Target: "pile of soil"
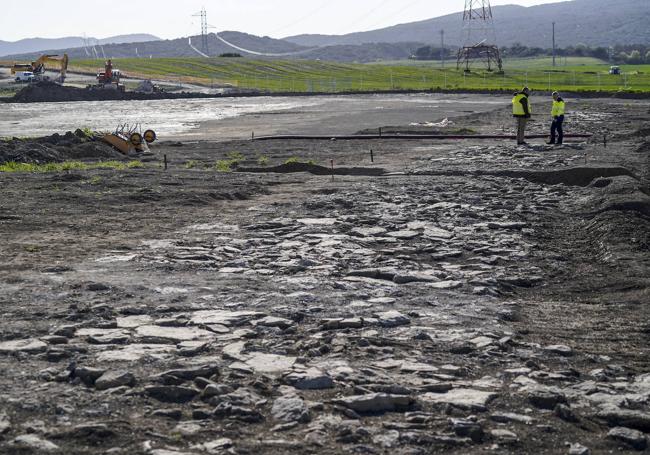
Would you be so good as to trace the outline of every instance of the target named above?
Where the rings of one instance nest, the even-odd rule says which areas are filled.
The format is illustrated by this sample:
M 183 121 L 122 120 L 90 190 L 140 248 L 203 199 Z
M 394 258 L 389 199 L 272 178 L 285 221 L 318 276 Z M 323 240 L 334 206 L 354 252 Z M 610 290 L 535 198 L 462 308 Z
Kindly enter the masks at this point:
M 14 97 L 7 100 L 8 102 L 17 103 L 52 102 L 100 101 L 141 100 L 195 97 L 203 96 L 200 94 L 184 94 L 150 93 L 150 94 L 130 92 L 122 92 L 115 90 L 103 90 L 62 86 L 53 82 L 45 81 L 28 85 L 17 93 Z
M 57 134 L 40 138 L 31 138 L 25 139 L 15 138 L 5 141 L 0 141 L 0 164 L 10 162 L 30 163 L 39 164 L 51 162 L 60 162 L 69 160 L 92 159 L 123 159 L 124 156 L 109 145 L 99 141 L 95 136 L 90 136 L 80 130 L 73 132 L 68 132 L 63 135 Z

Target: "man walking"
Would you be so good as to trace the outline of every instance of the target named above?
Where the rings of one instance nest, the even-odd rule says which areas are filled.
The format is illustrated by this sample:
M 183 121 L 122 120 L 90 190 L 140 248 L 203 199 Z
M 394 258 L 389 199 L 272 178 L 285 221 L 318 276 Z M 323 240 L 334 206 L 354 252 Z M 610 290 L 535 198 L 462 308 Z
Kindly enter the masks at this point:
M 552 95 L 553 99 L 552 114 L 553 119 L 551 129 L 551 135 L 549 145 L 553 144 L 562 145 L 564 136 L 563 131 L 563 125 L 565 117 L 565 101 L 560 96 L 558 92 L 554 92 Z M 557 136 L 557 142 L 555 141 Z
M 530 91 L 528 87 L 524 87 L 520 93 L 516 93 L 512 101 L 513 107 L 513 115 L 517 120 L 517 145 L 525 145 L 525 132 L 528 121 L 531 117 L 532 111 L 532 107 L 529 100 Z

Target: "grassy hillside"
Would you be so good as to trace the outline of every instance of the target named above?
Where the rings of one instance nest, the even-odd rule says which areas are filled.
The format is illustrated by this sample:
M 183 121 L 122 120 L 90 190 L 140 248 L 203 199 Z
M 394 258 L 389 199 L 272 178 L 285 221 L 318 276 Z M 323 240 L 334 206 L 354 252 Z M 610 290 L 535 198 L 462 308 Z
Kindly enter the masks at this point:
M 641 44 L 650 42 L 650 2 L 646 0 L 573 0 L 527 7 L 508 5 L 492 7 L 497 32 L 498 44 L 502 46 L 517 43 L 545 48 L 551 47 L 552 22 L 556 22 L 557 41 L 560 48 L 581 43 L 591 46 L 608 46 L 618 44 Z M 463 43 L 462 12 L 412 23 L 402 24 L 382 29 L 343 35 L 303 35 L 285 38 L 287 40 L 304 46 L 347 45 L 376 42 L 391 43 L 409 41 L 431 43 L 437 43 L 439 30 L 445 30 L 447 43 L 459 45 Z M 459 10 L 464 2 L 458 1 Z
M 316 92 L 369 91 L 400 89 L 422 90 L 439 88 L 446 89 L 469 89 L 514 90 L 528 84 L 532 89 L 542 91 L 555 90 L 572 91 L 587 90 L 616 91 L 625 90 L 650 92 L 650 65 L 622 66 L 625 74 L 619 76 L 608 75 L 609 66 L 593 59 L 571 60 L 574 65 L 552 68 L 548 59 L 529 60 L 509 62 L 504 75 L 479 71 L 466 75 L 454 68 L 441 69 L 435 62 L 414 62 L 410 65 L 348 64 L 301 60 L 258 60 L 239 58 L 214 58 L 210 59 L 190 58 L 165 58 L 161 59 L 117 59 L 115 65 L 129 76 L 206 84 L 226 84 L 242 88 L 258 89 L 273 92 Z M 95 61 L 76 61 L 74 67 L 79 70 L 96 71 L 97 65 Z

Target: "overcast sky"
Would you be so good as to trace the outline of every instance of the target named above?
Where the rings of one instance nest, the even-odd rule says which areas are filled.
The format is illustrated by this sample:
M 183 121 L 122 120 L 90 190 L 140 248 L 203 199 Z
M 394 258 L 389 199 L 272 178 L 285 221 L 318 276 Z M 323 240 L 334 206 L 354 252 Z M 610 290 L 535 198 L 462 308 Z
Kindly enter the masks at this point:
M 2 11 L 0 15 L 0 40 L 13 41 L 30 37 L 43 37 L 86 36 L 99 38 L 132 33 L 149 33 L 164 38 L 174 38 L 200 33 L 200 20 L 191 16 L 205 6 L 208 13 L 208 22 L 218 30 L 235 30 L 258 35 L 266 35 L 278 38 L 305 33 L 340 34 L 374 29 L 396 24 L 426 19 L 463 10 L 465 0 L 185 0 L 181 1 L 159 0 L 82 0 L 2 0 Z M 555 2 L 559 0 L 492 0 L 492 5 L 517 4 L 527 6 Z

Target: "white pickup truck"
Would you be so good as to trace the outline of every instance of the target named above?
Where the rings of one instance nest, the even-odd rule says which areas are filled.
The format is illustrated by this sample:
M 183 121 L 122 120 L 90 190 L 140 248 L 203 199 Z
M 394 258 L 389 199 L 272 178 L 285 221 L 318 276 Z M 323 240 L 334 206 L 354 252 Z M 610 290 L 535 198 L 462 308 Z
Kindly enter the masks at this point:
M 16 82 L 33 82 L 35 78 L 35 76 L 33 72 L 19 72 L 21 73 L 17 73 L 17 75 L 15 79 Z

